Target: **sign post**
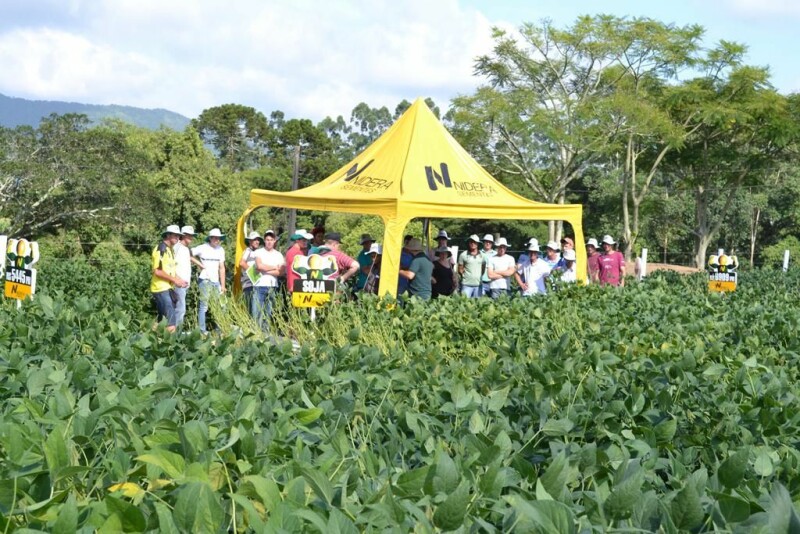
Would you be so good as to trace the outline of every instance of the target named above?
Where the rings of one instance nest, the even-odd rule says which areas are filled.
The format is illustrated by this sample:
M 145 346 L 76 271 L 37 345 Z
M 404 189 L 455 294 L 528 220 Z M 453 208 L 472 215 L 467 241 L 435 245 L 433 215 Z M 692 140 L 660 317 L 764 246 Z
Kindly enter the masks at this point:
M 36 269 L 32 267 L 39 259 L 38 243 L 28 241 L 24 239 L 9 239 L 5 236 L 0 236 L 0 245 L 2 245 L 3 257 L 4 291 L 5 297 L 17 299 L 17 308 L 21 307 L 21 301 L 28 297 L 33 297 L 36 287 Z
M 783 264 L 783 272 L 787 272 L 788 271 L 789 263 L 790 252 L 787 248 L 784 253 Z

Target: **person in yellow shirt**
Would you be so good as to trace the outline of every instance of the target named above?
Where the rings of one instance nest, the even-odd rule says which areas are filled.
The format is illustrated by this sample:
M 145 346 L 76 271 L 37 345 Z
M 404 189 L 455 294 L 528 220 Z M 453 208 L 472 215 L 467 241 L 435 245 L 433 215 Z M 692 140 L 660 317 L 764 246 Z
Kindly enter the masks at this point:
M 154 249 L 152 253 L 152 272 L 150 288 L 157 311 L 157 321 L 167 319 L 167 327 L 170 332 L 174 332 L 176 328 L 175 302 L 178 298 L 173 298 L 174 292 L 172 291 L 174 287 L 184 288 L 188 286 L 188 282 L 177 276 L 177 270 L 173 247 L 179 241 L 181 230 L 177 225 L 169 225 L 162 234 L 162 241 Z

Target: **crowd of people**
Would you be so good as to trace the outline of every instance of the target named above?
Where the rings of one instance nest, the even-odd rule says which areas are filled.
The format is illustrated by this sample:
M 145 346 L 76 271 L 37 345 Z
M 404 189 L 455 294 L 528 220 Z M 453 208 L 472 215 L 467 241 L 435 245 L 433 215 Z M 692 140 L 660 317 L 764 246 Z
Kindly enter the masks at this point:
M 475 234 L 468 237 L 466 249 L 453 258 L 448 233 L 442 229 L 436 237 L 436 246 L 426 251 L 421 240 L 410 235 L 405 236 L 401 253 L 397 297 L 414 296 L 425 300 L 460 293 L 469 298 L 489 297 L 495 299 L 516 291 L 525 296 L 547 293 L 555 279 L 565 284 L 577 281 L 575 244 L 569 237 L 547 243 L 542 250 L 537 239 L 530 238 L 518 258 L 511 256 L 506 238 L 487 234 L 482 238 Z M 251 232 L 245 240 L 246 248 L 239 261 L 242 291 L 245 303 L 253 318 L 266 330 L 277 295 L 282 287 L 290 297 L 300 276 L 293 267 L 298 258 L 316 254 L 334 266 L 328 274 L 342 288 L 352 286 L 352 295 L 378 292 L 381 270 L 382 247 L 368 233 L 360 237 L 361 250 L 355 259 L 341 251 L 341 234 L 318 227 L 309 232 L 299 228 L 289 239 L 289 245 L 284 254 L 276 248 L 278 237 L 275 231 Z M 199 301 L 197 322 L 202 333 L 207 331 L 208 302 L 212 295 L 226 294 L 225 249 L 221 246 L 225 237 L 218 228 L 211 229 L 202 245 L 191 247 L 196 235 L 192 226 L 169 225 L 152 254 L 152 275 L 150 287 L 159 320 L 165 319 L 172 332 L 184 321 L 186 310 L 186 295 L 192 279 L 192 263 L 199 271 L 197 276 Z M 594 238 L 587 240 L 587 283 L 616 286 L 624 284 L 625 262 L 612 237 L 606 234 L 599 245 Z

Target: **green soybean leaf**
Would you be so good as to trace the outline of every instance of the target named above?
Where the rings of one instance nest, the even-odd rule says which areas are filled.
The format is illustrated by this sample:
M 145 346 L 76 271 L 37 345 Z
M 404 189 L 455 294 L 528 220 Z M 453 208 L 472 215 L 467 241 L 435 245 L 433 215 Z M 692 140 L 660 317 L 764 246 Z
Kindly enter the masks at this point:
M 156 501 L 154 504 L 156 510 L 158 521 L 158 532 L 165 534 L 178 534 L 179 531 L 174 521 L 172 513 L 168 507 L 164 503 Z
M 144 515 L 138 508 L 123 500 L 108 495 L 103 499 L 110 514 L 116 516 L 123 532 L 141 532 L 145 530 L 146 522 Z
M 52 527 L 52 532 L 76 532 L 78 525 L 78 511 L 76 499 L 74 495 L 70 494 L 67 499 L 58 509 L 58 516 Z
M 462 480 L 455 490 L 442 503 L 437 506 L 433 516 L 433 524 L 445 531 L 450 531 L 458 528 L 463 525 L 470 499 L 469 494 L 469 484 L 466 480 Z
M 565 418 L 563 419 L 548 419 L 543 426 L 542 431 L 545 435 L 553 437 L 558 436 L 563 436 L 569 433 L 575 426 L 571 420 Z
M 188 532 L 216 532 L 220 527 L 224 519 L 224 512 L 216 494 L 208 484 L 201 482 L 190 482 L 180 488 L 175 506 L 173 515 L 177 526 L 181 529 Z
M 556 533 L 563 534 L 575 534 L 577 531 L 574 514 L 566 505 L 557 501 L 527 501 L 518 494 L 504 497 L 520 517 L 520 531 L 529 531 L 544 534 Z M 529 525 L 529 529 L 523 528 Z
M 70 465 L 66 442 L 63 435 L 64 429 L 63 425 L 58 424 L 52 429 L 46 438 L 43 445 L 44 453 L 48 467 L 52 473 L 56 473 Z
M 184 458 L 176 453 L 162 449 L 153 449 L 148 453 L 136 457 L 136 460 L 161 468 L 165 474 L 172 478 L 177 478 L 184 473 L 186 466 Z
M 310 408 L 299 410 L 296 415 L 298 422 L 303 425 L 307 425 L 317 420 L 325 412 L 320 408 L 316 407 L 314 408 Z
M 409 496 L 422 495 L 424 484 L 430 468 L 427 466 L 401 473 L 397 479 L 395 486 L 401 496 Z
M 677 428 L 677 419 L 673 418 L 669 418 L 658 423 L 653 429 L 657 443 L 661 444 L 671 442 L 675 435 Z
M 744 477 L 748 463 L 749 457 L 749 449 L 743 448 L 730 456 L 721 463 L 717 472 L 717 478 L 722 485 L 727 488 L 737 488 L 742 481 Z
M 790 495 L 784 486 L 780 483 L 776 483 L 771 493 L 770 498 L 771 503 L 768 509 L 768 532 L 781 533 L 800 534 L 800 517 L 793 503 Z
M 689 483 L 680 490 L 671 504 L 671 517 L 676 527 L 683 529 L 690 530 L 698 526 L 703 520 L 704 514 L 699 495 L 694 485 Z
M 642 486 L 645 478 L 644 469 L 638 468 L 625 479 L 613 487 L 611 493 L 604 503 L 604 508 L 607 514 L 614 519 L 626 519 L 630 517 L 633 512 L 636 505 L 642 497 Z
M 766 449 L 762 448 L 757 454 L 754 469 L 757 474 L 763 477 L 771 476 L 774 472 L 774 466 L 773 461 Z

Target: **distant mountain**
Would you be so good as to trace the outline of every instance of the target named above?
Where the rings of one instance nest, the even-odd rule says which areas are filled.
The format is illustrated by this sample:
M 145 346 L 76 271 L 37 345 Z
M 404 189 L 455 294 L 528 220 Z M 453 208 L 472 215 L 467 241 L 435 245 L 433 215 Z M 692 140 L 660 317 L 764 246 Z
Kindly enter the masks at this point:
M 182 130 L 189 124 L 190 119 L 177 113 L 163 109 L 148 109 L 117 105 L 97 105 L 58 101 L 30 100 L 7 96 L 0 94 L 0 126 L 11 128 L 22 125 L 38 126 L 42 118 L 54 113 L 58 114 L 77 113 L 86 115 L 93 122 L 99 122 L 104 119 L 109 118 L 119 119 L 125 122 L 149 129 L 158 129 L 161 125 L 177 130 Z

